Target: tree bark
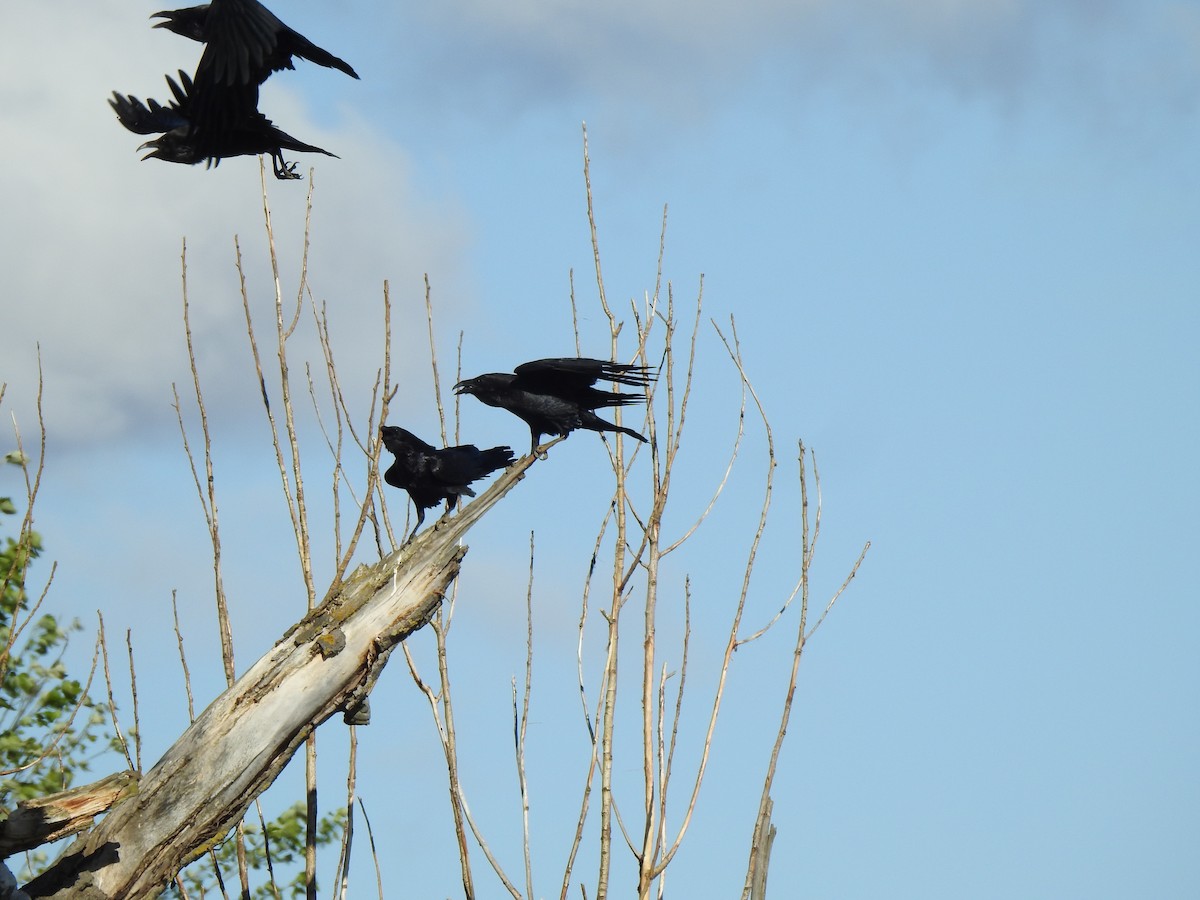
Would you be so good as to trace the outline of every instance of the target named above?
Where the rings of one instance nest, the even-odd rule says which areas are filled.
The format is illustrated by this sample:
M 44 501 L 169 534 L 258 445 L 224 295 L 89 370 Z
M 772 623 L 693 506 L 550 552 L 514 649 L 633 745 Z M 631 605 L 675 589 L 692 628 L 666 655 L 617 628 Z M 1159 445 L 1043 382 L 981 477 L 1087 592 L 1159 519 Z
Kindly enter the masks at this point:
M 396 644 L 429 621 L 457 573 L 467 548 L 457 543 L 467 530 L 521 479 L 535 458 L 530 456 L 517 461 L 490 488 L 456 515 L 447 517 L 377 564 L 359 567 L 332 597 L 287 631 L 276 645 L 224 692 L 196 720 L 142 779 L 137 794 L 117 804 L 96 829 L 73 842 L 54 865 L 24 887 L 31 898 L 110 900 L 156 896 L 179 869 L 221 839 L 241 818 L 250 803 L 273 781 L 311 731 L 337 711 L 353 711 L 365 699 Z

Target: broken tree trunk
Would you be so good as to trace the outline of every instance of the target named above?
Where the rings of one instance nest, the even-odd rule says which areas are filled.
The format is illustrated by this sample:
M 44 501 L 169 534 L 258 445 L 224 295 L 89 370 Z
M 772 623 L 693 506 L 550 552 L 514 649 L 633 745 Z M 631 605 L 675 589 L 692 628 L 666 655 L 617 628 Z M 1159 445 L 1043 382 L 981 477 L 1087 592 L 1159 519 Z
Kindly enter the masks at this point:
M 457 573 L 466 548 L 457 543 L 467 530 L 521 479 L 535 457 L 523 457 L 477 499 L 375 565 L 360 567 L 331 599 L 314 609 L 219 697 L 195 721 L 141 780 L 136 795 L 116 805 L 93 831 L 73 842 L 51 868 L 24 887 L 29 896 L 81 900 L 126 900 L 156 896 L 181 867 L 208 849 L 241 819 L 249 804 L 274 780 L 311 731 L 336 712 L 356 709 L 374 684 L 395 644 L 428 622 Z

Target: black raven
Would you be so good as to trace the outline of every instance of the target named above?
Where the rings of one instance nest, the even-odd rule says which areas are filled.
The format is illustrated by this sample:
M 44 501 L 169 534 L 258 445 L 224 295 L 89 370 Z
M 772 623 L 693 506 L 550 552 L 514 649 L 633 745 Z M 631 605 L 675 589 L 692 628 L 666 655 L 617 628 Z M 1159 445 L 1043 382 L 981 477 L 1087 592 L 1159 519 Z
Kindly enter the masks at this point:
M 460 496 L 476 496 L 469 484 L 493 472 L 506 467 L 515 461 L 511 448 L 503 446 L 482 450 L 473 445 L 454 446 L 440 449 L 428 444 L 403 428 L 383 425 L 380 430 L 384 446 L 397 458 L 384 474 L 385 483 L 407 491 L 417 511 L 417 521 L 412 534 L 422 525 L 426 510 L 445 500 L 448 512 L 454 508 Z
M 286 25 L 257 0 L 213 0 L 211 4 L 157 12 L 151 17 L 165 20 L 154 25 L 207 45 L 196 73 L 199 81 L 203 73 L 213 84 L 230 86 L 261 83 L 275 71 L 294 68 L 292 57 L 299 57 L 325 67 L 336 68 L 354 78 L 360 78 L 349 64 L 316 45 Z
M 540 437 L 544 434 L 562 436 L 579 428 L 601 432 L 621 432 L 643 442 L 648 439 L 630 428 L 613 424 L 598 417 L 592 410 L 626 405 L 644 400 L 644 396 L 599 390 L 593 387 L 597 381 L 604 380 L 635 387 L 645 387 L 653 377 L 646 367 L 587 358 L 551 358 L 528 362 L 516 367 L 513 374 L 492 373 L 461 381 L 454 387 L 457 394 L 472 394 L 486 404 L 508 410 L 527 422 L 531 431 L 531 455 L 536 453 Z
M 271 153 L 274 175 L 281 179 L 297 179 L 296 163 L 285 164 L 281 150 L 321 153 L 333 157 L 337 156 L 324 149 L 302 142 L 279 129 L 257 110 L 257 84 L 235 89 L 211 88 L 195 84 L 180 70 L 180 84 L 166 76 L 174 98 L 165 106 L 150 98 L 144 104 L 138 98 L 114 93 L 109 102 L 123 125 L 131 131 L 141 134 L 160 133 L 161 137 L 147 142 L 139 148 L 152 150 L 142 159 L 154 158 L 191 165 L 206 162 L 211 168 L 225 157 Z

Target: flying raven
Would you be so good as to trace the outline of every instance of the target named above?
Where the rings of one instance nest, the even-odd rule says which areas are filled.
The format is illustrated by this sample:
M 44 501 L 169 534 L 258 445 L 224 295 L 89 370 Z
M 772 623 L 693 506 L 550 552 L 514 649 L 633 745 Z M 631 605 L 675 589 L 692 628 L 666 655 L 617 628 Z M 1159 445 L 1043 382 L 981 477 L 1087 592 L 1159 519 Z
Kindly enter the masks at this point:
M 388 484 L 407 491 L 417 511 L 417 521 L 412 534 L 421 526 L 426 510 L 445 500 L 448 512 L 454 508 L 460 496 L 476 496 L 469 484 L 493 472 L 506 467 L 515 461 L 511 448 L 504 445 L 481 451 L 475 445 L 462 445 L 440 449 L 428 444 L 403 428 L 383 425 L 380 431 L 384 445 L 397 459 L 384 473 L 384 479 Z
M 179 71 L 180 83 L 166 77 L 174 99 L 165 106 L 152 99 L 145 101 L 115 92 L 109 102 L 119 120 L 128 130 L 141 134 L 162 134 L 138 148 L 152 150 L 142 159 L 157 158 L 172 162 L 193 165 L 204 161 L 211 167 L 227 156 L 271 154 L 274 174 L 278 179 L 297 179 L 296 163 L 285 163 L 281 150 L 321 153 L 336 158 L 336 154 L 303 142 L 282 131 L 256 109 L 258 85 L 229 88 L 208 87 L 194 83 L 184 72 Z
M 336 68 L 357 80 L 359 76 L 348 63 L 316 45 L 286 25 L 257 0 L 213 0 L 211 4 L 157 12 L 151 17 L 165 20 L 155 24 L 154 28 L 164 28 L 189 39 L 205 43 L 206 47 L 196 76 L 210 78 L 213 84 L 230 86 L 261 83 L 275 71 L 294 68 L 293 57 L 305 59 L 325 67 Z
M 166 105 L 117 94 L 109 102 L 125 127 L 140 134 L 162 134 L 138 148 L 152 151 L 145 157 L 186 164 L 205 162 L 211 167 L 227 156 L 271 154 L 274 175 L 280 179 L 297 179 L 296 163 L 286 164 L 281 151 L 315 152 L 335 157 L 333 153 L 301 141 L 282 131 L 258 110 L 259 86 L 275 71 L 292 67 L 294 55 L 359 77 L 352 67 L 289 28 L 256 0 L 214 0 L 210 4 L 156 13 L 153 17 L 165 20 L 155 25 L 204 43 L 205 47 L 192 78 L 181 71 L 179 84 L 167 77 L 174 99 Z
M 646 367 L 587 358 L 552 358 L 528 362 L 516 367 L 513 374 L 492 373 L 461 381 L 454 387 L 457 394 L 472 394 L 486 404 L 508 410 L 529 424 L 531 435 L 531 455 L 536 453 L 540 437 L 544 434 L 562 436 L 580 428 L 600 432 L 621 432 L 643 442 L 648 439 L 630 428 L 613 424 L 598 417 L 592 410 L 623 406 L 644 400 L 643 396 L 595 389 L 593 385 L 600 379 L 643 389 L 653 378 Z

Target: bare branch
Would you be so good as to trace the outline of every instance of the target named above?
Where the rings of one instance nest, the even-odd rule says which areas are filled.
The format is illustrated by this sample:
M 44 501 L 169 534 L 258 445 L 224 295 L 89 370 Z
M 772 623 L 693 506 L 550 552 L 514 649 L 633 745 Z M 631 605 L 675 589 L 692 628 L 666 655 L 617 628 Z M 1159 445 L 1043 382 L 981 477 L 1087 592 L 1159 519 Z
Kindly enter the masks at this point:
M 176 590 L 172 590 L 171 598 L 174 627 L 182 670 L 184 678 L 184 685 L 187 698 L 189 722 L 195 721 L 194 709 L 194 704 L 189 671 L 187 663 L 182 634 L 179 621 Z
M 71 732 L 75 718 L 90 696 L 91 687 L 96 671 L 102 647 L 102 640 L 99 635 L 94 646 L 93 656 L 88 677 L 69 716 L 55 730 L 52 737 L 37 756 L 21 765 L 7 770 L 0 770 L 0 776 L 7 776 L 31 769 L 52 755 L 65 737 Z
M 526 645 L 525 672 L 522 703 L 519 712 L 517 706 L 517 695 L 515 677 L 513 683 L 513 704 L 515 755 L 522 809 L 523 850 L 526 882 L 526 896 L 532 900 L 535 896 L 533 882 L 530 842 L 529 815 L 529 799 L 525 760 L 525 751 L 532 678 L 533 643 L 532 596 L 534 573 L 534 533 L 530 531 L 530 558 L 526 597 L 527 640 Z
M 98 610 L 98 641 L 103 662 L 103 670 L 107 689 L 108 703 L 108 709 L 114 732 L 121 747 L 127 763 L 130 769 L 137 770 L 118 720 L 108 657 L 104 626 L 103 615 Z
M 254 802 L 255 809 L 263 840 L 263 852 L 268 875 L 268 885 L 275 900 L 282 900 L 281 892 L 275 876 L 269 829 L 262 809 L 261 798 L 256 798 Z M 216 853 L 212 853 L 212 863 L 215 870 L 217 867 Z
M 446 418 L 443 403 L 440 378 L 437 360 L 435 332 L 431 294 L 431 286 L 428 274 L 424 275 L 424 294 L 431 369 L 435 401 L 440 427 L 442 443 L 447 446 L 449 442 L 447 434 Z
M 218 510 L 216 499 L 211 437 L 196 359 L 190 322 L 187 274 L 186 238 L 181 248 L 181 277 L 182 311 L 187 351 L 203 438 L 205 470 L 205 481 L 202 489 L 184 426 L 178 393 L 175 393 L 175 408 L 186 453 L 208 528 L 212 549 L 215 597 L 224 671 L 227 685 L 232 684 L 235 676 L 234 654 L 227 600 L 223 585 Z
M 357 726 L 352 724 L 348 726 L 350 743 L 349 750 L 347 776 L 347 819 L 339 859 L 338 873 L 335 883 L 338 897 L 344 900 L 348 894 L 349 871 L 353 839 L 353 815 L 355 796 L 357 753 Z
M 661 874 L 677 852 L 693 816 L 709 758 L 712 740 L 724 695 L 732 655 L 739 645 L 738 633 L 748 597 L 751 577 L 759 544 L 766 526 L 767 516 L 770 507 L 775 459 L 770 426 L 763 408 L 745 371 L 735 327 L 732 344 L 718 331 L 737 370 L 759 413 L 767 440 L 767 469 L 764 486 L 764 496 L 758 523 L 756 527 L 743 571 L 743 579 L 730 627 L 708 723 L 690 797 L 675 838 L 652 870 L 651 878 Z
M 800 583 L 801 608 L 793 652 L 792 663 L 777 730 L 765 775 L 755 830 L 752 839 L 747 872 L 742 894 L 743 900 L 754 900 L 765 895 L 766 869 L 775 830 L 770 821 L 772 804 L 770 794 L 781 750 L 787 731 L 796 690 L 800 660 L 807 642 L 854 577 L 870 546 L 868 541 L 842 585 L 827 604 L 818 621 L 811 630 L 807 630 L 807 620 L 813 545 L 810 540 L 807 483 L 804 446 L 802 440 L 798 446 L 799 479 L 801 495 L 801 566 Z M 814 521 L 819 521 L 820 499 Z M 796 593 L 794 589 L 788 599 L 788 605 Z
M 372 828 L 369 817 L 367 813 L 363 799 L 359 797 L 358 802 L 364 818 L 364 822 L 366 826 L 376 876 L 378 896 L 379 900 L 383 900 L 383 889 L 380 865 Z
M 141 755 L 142 743 L 138 700 L 137 685 L 132 638 L 132 629 L 126 629 L 126 640 L 130 679 L 130 684 L 134 724 L 133 729 L 136 770 L 139 774 L 142 770 Z

